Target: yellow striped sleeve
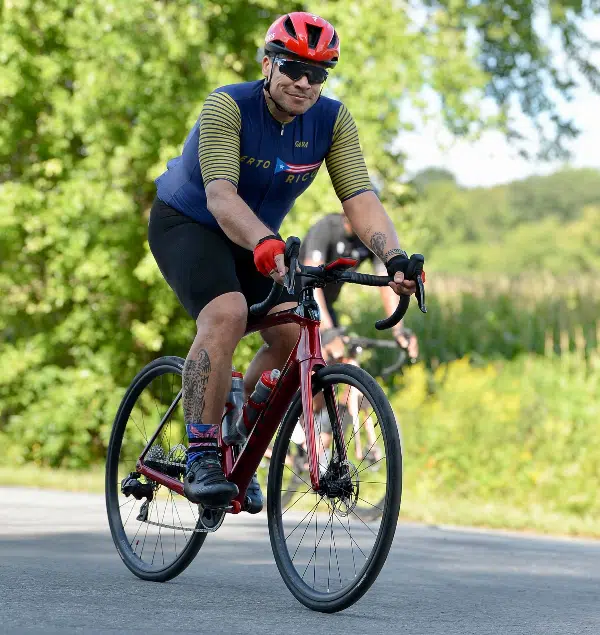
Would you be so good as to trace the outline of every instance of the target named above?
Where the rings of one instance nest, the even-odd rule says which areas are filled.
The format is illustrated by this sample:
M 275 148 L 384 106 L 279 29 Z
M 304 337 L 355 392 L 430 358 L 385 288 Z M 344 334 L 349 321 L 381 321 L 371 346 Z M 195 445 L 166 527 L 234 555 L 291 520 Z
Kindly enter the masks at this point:
M 341 104 L 334 126 L 332 145 L 326 157 L 326 166 L 338 198 L 342 202 L 364 191 L 373 190 L 360 146 L 357 127 L 350 113 L 345 106 Z
M 204 185 L 214 180 L 223 179 L 230 181 L 237 187 L 239 179 L 240 163 L 240 147 L 241 115 L 238 105 L 231 96 L 223 92 L 219 92 L 210 94 L 204 103 L 200 116 L 199 159 Z

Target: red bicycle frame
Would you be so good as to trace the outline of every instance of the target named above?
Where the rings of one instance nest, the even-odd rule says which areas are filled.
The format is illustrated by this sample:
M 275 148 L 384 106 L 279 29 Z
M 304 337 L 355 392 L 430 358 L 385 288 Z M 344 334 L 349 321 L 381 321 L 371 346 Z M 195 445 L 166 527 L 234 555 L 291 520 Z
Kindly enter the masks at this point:
M 238 485 L 239 495 L 232 502 L 230 513 L 238 513 L 242 510 L 246 489 L 253 475 L 256 471 L 268 446 L 299 387 L 302 392 L 303 424 L 307 447 L 312 490 L 319 491 L 319 468 L 312 399 L 312 372 L 326 365 L 322 356 L 319 321 L 302 316 L 296 308 L 268 315 L 248 328 L 246 334 L 289 323 L 297 323 L 300 327 L 300 335 L 282 371 L 279 379 L 250 433 L 243 449 L 237 456 L 233 446 L 227 446 L 220 440 L 224 461 L 224 471 L 228 480 Z M 139 473 L 183 496 L 183 484 L 178 480 L 146 466 L 142 461 L 181 398 L 181 391 L 163 418 L 158 428 L 139 457 L 136 468 Z M 340 461 L 346 460 L 342 426 L 337 425 L 340 436 Z M 339 421 L 336 405 L 335 418 Z M 330 395 L 333 396 L 333 389 L 329 388 Z M 329 402 L 336 404 L 333 398 Z

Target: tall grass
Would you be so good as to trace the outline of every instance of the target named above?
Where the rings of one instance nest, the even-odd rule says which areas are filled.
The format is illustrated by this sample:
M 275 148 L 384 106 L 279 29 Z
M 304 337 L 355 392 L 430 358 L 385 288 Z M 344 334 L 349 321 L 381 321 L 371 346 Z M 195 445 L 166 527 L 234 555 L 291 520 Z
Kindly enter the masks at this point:
M 406 325 L 415 331 L 419 339 L 422 359 L 431 367 L 470 355 L 471 359 L 511 359 L 523 353 L 532 353 L 548 356 L 577 352 L 587 360 L 591 351 L 600 347 L 600 278 L 558 278 L 546 275 L 536 277 L 532 276 L 515 279 L 506 277 L 489 278 L 479 277 L 460 278 L 432 277 L 426 284 L 428 314 L 422 315 L 413 302 L 405 320 Z M 381 304 L 373 301 L 373 290 L 354 288 L 344 288 L 342 301 L 347 314 L 346 323 L 354 331 L 375 334 L 373 324 L 381 315 Z

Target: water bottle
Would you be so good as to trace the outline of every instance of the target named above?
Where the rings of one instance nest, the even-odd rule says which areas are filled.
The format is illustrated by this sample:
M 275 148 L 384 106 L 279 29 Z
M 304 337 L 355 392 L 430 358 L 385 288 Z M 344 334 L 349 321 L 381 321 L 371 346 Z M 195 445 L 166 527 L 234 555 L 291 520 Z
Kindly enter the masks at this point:
M 235 424 L 241 414 L 244 400 L 243 397 L 243 374 L 232 368 L 231 388 L 226 401 L 226 413 L 223 420 L 222 429 L 222 437 L 225 444 L 230 445 L 242 443 L 245 439 L 238 431 Z
M 248 436 L 255 422 L 270 394 L 277 382 L 281 373 L 277 368 L 270 371 L 264 371 L 259 379 L 253 392 L 244 406 L 240 415 L 237 421 L 237 431 L 242 435 L 244 439 Z

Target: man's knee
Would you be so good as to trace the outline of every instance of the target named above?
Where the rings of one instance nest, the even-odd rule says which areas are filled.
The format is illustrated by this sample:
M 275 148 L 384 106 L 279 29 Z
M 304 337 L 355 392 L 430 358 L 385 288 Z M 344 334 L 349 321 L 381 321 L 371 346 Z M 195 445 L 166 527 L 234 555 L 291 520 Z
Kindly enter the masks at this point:
M 219 337 L 227 338 L 233 336 L 239 339 L 243 334 L 246 327 L 248 312 L 246 300 L 241 293 L 227 293 L 216 298 L 209 303 L 201 312 L 196 321 L 199 332 L 210 331 L 219 331 Z
M 295 345 L 298 339 L 300 331 L 299 325 L 295 324 L 286 324 L 273 327 L 263 332 L 263 338 L 267 345 L 272 348 L 276 348 L 289 353 Z

